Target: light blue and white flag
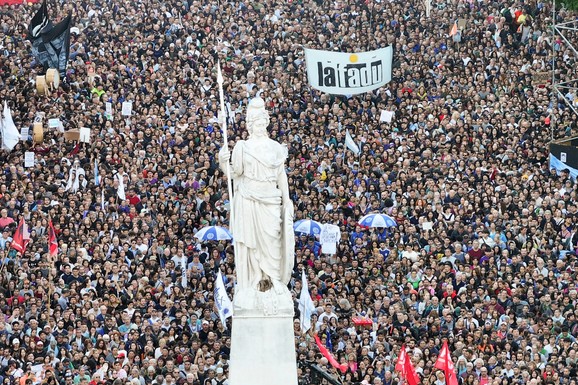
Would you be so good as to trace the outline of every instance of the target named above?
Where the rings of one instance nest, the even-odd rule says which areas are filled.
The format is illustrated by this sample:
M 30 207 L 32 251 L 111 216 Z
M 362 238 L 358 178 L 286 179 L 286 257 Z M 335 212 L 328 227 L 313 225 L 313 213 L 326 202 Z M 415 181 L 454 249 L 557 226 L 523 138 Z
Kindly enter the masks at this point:
M 300 313 L 300 323 L 303 333 L 306 333 L 311 327 L 311 315 L 316 309 L 309 292 L 305 269 L 303 269 L 302 274 L 302 287 L 300 295 L 299 300 L 298 308 Z
M 181 277 L 181 285 L 183 288 L 187 288 L 188 284 L 187 271 L 187 258 L 186 256 L 182 256 L 181 261 L 181 272 L 182 276 Z
M 99 174 L 98 163 L 96 159 L 95 158 L 94 167 L 94 182 L 95 186 L 99 186 L 100 184 L 100 178 Z
M 355 142 L 352 137 L 348 129 L 346 129 L 346 133 L 345 144 L 347 148 L 348 149 L 353 152 L 357 157 L 361 152 L 359 147 Z
M 226 330 L 226 318 L 233 316 L 233 306 L 232 302 L 228 296 L 226 290 L 220 270 L 219 271 L 216 280 L 214 292 L 214 301 L 218 311 L 221 322 Z

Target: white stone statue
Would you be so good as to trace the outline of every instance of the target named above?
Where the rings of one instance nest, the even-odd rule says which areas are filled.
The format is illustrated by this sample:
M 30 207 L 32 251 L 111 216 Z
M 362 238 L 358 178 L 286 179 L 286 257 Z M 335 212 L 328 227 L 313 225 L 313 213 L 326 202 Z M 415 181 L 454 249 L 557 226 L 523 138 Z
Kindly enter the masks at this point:
M 269 138 L 267 130 L 270 120 L 262 98 L 255 98 L 248 104 L 246 121 L 250 139 L 238 141 L 235 145 L 231 154 L 225 145 L 219 153 L 220 168 L 227 173 L 227 164 L 230 160 L 230 175 L 233 180 L 233 194 L 230 226 L 233 234 L 237 283 L 235 291 L 235 306 L 239 307 L 239 294 L 244 291 L 255 292 L 267 292 L 273 288 L 272 293 L 284 294 L 292 272 L 294 260 L 293 204 L 290 199 L 285 164 L 288 154 L 287 147 Z

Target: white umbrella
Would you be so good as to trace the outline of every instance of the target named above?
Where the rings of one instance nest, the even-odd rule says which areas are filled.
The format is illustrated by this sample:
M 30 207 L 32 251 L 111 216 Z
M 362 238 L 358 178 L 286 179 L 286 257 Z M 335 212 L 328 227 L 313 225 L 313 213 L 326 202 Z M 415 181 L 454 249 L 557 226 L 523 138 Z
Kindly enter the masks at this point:
M 217 226 L 207 226 L 198 231 L 194 236 L 196 238 L 203 241 L 209 241 L 228 240 L 232 239 L 231 233 L 225 228 Z
M 300 220 L 294 223 L 293 227 L 295 232 L 318 236 L 321 231 L 322 224 L 316 221 L 306 219 L 308 220 Z
M 359 220 L 359 225 L 366 227 L 373 227 L 382 228 L 393 227 L 397 226 L 396 221 L 391 217 L 385 214 L 377 213 L 372 214 L 368 214 L 363 217 Z

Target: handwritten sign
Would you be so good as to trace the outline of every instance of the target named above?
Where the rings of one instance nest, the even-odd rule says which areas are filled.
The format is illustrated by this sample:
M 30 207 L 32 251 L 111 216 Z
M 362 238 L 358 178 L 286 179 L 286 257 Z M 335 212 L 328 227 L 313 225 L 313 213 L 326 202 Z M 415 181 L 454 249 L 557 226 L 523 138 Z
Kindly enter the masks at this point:
M 122 103 L 122 115 L 125 116 L 130 116 L 132 115 L 133 103 L 132 101 L 126 101 Z
M 33 167 L 34 167 L 35 163 L 35 153 L 33 152 L 25 152 L 24 159 L 24 167 L 28 168 Z
M 29 134 L 29 127 L 22 127 L 21 131 L 21 135 L 20 136 L 21 140 L 26 141 L 28 140 Z
M 338 226 L 330 224 L 325 224 L 322 228 L 320 235 L 320 241 L 322 248 L 322 253 L 332 255 L 336 253 L 336 248 L 338 243 L 341 236 L 340 230 Z

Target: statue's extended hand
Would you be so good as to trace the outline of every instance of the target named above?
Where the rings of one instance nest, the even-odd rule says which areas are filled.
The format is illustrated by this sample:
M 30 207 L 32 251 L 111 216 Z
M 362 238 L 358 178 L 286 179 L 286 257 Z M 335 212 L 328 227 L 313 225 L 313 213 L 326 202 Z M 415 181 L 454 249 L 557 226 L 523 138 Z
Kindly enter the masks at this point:
M 223 147 L 219 152 L 219 158 L 220 162 L 226 163 L 230 161 L 231 157 L 231 154 L 228 148 L 227 147 Z

